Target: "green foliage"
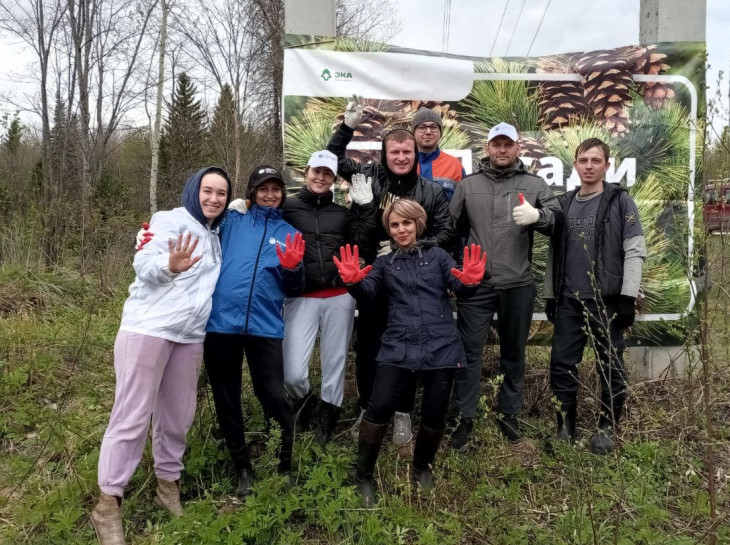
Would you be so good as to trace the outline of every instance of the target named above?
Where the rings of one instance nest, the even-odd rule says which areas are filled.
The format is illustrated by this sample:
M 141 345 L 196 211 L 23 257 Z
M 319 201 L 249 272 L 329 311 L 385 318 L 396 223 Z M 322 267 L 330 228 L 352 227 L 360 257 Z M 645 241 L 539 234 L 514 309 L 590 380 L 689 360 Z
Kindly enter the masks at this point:
M 538 131 L 538 109 L 539 95 L 530 88 L 529 82 L 504 80 L 496 81 L 475 81 L 471 94 L 462 102 L 468 111 L 461 116 L 473 123 L 476 132 L 474 136 L 480 141 L 485 139 L 484 128 L 493 126 L 501 122 L 507 122 L 516 126 L 520 132 Z M 495 58 L 490 62 L 477 63 L 476 70 L 480 73 L 524 73 L 528 71 L 528 67 L 521 63 L 509 62 L 499 58 Z
M 541 451 L 532 462 L 521 462 L 499 435 L 490 412 L 501 380 L 500 375 L 483 381 L 482 417 L 476 421 L 472 446 L 463 453 L 441 448 L 435 467 L 436 489 L 424 498 L 410 479 L 410 457 L 401 457 L 389 443 L 384 445 L 376 473 L 381 499 L 374 511 L 363 511 L 353 485 L 352 469 L 355 448 L 347 433 L 341 433 L 322 451 L 309 432 L 297 436 L 293 459 L 294 485 L 290 490 L 276 473 L 277 432 L 267 437 L 263 417 L 247 378 L 244 382 L 244 411 L 257 481 L 252 495 L 243 505 L 230 497 L 236 485 L 231 462 L 218 434 L 212 403 L 203 375 L 200 385 L 196 418 L 188 437 L 182 488 L 185 516 L 175 520 L 151 505 L 155 486 L 149 445 L 128 489 L 123 505 L 128 542 L 135 545 L 238 544 L 436 544 L 489 543 L 509 545 L 619 543 L 645 545 L 699 543 L 708 529 L 709 505 L 701 452 L 705 439 L 686 431 L 697 423 L 678 424 L 670 406 L 658 408 L 654 395 L 635 394 L 618 456 L 595 457 L 586 450 L 585 438 L 575 447 L 561 446 L 552 457 Z M 100 292 L 97 278 L 64 268 L 45 272 L 18 267 L 0 269 L 0 439 L 3 449 L 0 465 L 0 518 L 9 523 L 0 526 L 0 543 L 93 545 L 96 541 L 87 516 L 95 501 L 98 451 L 114 396 L 112 348 L 131 271 L 117 281 L 114 290 Z M 552 434 L 552 407 L 548 401 L 537 403 L 538 416 L 526 417 L 531 433 L 536 439 Z M 535 375 L 546 372 L 547 351 L 531 347 L 529 383 L 535 388 Z M 592 427 L 593 414 L 580 414 L 581 426 Z M 728 494 L 720 489 L 720 510 L 727 510 Z M 727 528 L 719 527 L 719 538 L 729 538 Z M 651 182 L 639 190 L 653 192 Z M 488 357 L 486 366 L 497 363 Z
M 237 110 L 232 90 L 229 84 L 225 84 L 222 89 L 213 114 L 208 141 L 210 148 L 210 154 L 212 163 L 223 167 L 230 173 L 234 172 L 235 166 L 236 128 L 241 124 L 236 122 Z

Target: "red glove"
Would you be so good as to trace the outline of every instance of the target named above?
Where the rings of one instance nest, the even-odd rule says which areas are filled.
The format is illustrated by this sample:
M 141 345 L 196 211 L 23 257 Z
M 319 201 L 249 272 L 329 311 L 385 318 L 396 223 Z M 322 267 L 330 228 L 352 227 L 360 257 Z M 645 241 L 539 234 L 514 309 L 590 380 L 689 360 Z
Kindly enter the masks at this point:
M 341 261 L 337 257 L 333 257 L 334 262 L 344 283 L 349 284 L 358 283 L 362 281 L 372 269 L 372 265 L 368 265 L 360 271 L 359 256 L 359 250 L 357 245 L 354 245 L 354 251 L 349 244 L 345 247 L 341 247 L 340 250 Z
M 480 283 L 484 275 L 487 258 L 486 252 L 482 253 L 481 246 L 472 244 L 470 249 L 468 246 L 464 248 L 464 254 L 462 271 L 455 268 L 451 268 L 451 274 L 465 285 L 475 285 Z
M 135 249 L 138 251 L 142 249 L 153 237 L 155 234 L 149 231 L 149 223 L 145 221 L 142 225 L 142 229 L 137 233 L 136 238 L 136 242 Z
M 278 243 L 276 249 L 276 250 L 281 266 L 286 269 L 295 269 L 301 261 L 303 257 L 305 249 L 305 242 L 302 238 L 302 234 L 297 232 L 294 237 L 294 240 L 291 239 L 291 234 L 287 234 L 285 251 L 283 253 Z

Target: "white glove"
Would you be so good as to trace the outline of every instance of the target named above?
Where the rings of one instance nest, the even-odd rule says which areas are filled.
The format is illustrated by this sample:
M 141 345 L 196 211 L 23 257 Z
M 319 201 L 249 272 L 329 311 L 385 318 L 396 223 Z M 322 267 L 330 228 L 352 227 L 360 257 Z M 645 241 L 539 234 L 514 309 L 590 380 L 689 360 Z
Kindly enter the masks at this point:
M 228 207 L 228 210 L 236 211 L 242 214 L 246 214 L 247 210 L 246 201 L 243 199 L 239 198 L 231 201 Z
M 379 257 L 381 256 L 390 254 L 392 251 L 391 245 L 390 241 L 381 241 L 378 248 L 377 255 Z
M 539 218 L 539 211 L 526 201 L 520 192 L 519 197 L 521 204 L 513 208 L 513 218 L 518 226 L 525 226 L 533 224 L 537 222 Z
M 362 97 L 358 97 L 357 95 L 353 95 L 349 101 L 348 101 L 344 115 L 344 123 L 353 130 L 358 125 L 362 117 L 363 112 Z
M 372 183 L 372 177 L 367 177 L 361 173 L 352 174 L 351 185 L 349 192 L 349 196 L 353 203 L 360 205 L 365 205 L 371 203 L 373 200 Z

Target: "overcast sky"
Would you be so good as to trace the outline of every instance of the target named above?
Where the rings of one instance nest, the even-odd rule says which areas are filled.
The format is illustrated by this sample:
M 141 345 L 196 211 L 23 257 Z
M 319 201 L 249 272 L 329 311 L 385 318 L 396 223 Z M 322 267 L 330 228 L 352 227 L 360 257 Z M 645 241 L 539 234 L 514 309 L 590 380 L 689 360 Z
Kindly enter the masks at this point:
M 448 52 L 476 56 L 509 56 L 544 55 L 564 52 L 593 50 L 639 43 L 639 12 L 640 0 L 600 0 L 592 2 L 581 0 L 451 0 Z M 444 8 L 449 0 L 395 0 L 397 15 L 402 22 L 402 32 L 390 42 L 407 47 L 437 51 L 444 51 Z M 722 94 L 724 103 L 728 109 L 728 73 L 730 69 L 730 40 L 726 39 L 730 26 L 730 2 L 726 0 L 707 0 L 707 44 L 710 68 L 708 97 L 714 95 L 718 71 L 724 71 Z M 0 36 L 0 90 L 17 89 L 18 73 L 22 74 L 32 56 L 23 54 L 8 36 Z M 15 109 L 7 104 L 0 103 L 0 113 Z

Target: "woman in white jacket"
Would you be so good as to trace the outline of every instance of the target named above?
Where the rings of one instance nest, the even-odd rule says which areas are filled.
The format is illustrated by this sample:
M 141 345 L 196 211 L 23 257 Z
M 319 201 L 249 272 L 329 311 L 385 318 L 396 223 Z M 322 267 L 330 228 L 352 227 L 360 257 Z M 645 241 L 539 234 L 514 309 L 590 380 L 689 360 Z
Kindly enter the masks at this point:
M 197 381 L 201 366 L 206 324 L 211 310 L 213 292 L 220 272 L 221 250 L 216 228 L 224 215 L 231 195 L 231 184 L 226 171 L 216 167 L 208 167 L 197 172 L 187 180 L 182 197 L 182 207 L 157 213 L 152 217 L 150 229 L 156 236 L 137 253 L 134 260 L 136 279 L 130 287 L 114 349 L 116 380 L 115 401 L 101 447 L 98 470 L 100 501 L 90 516 L 102 545 L 124 545 L 120 499 L 141 458 L 151 419 L 153 428 L 152 447 L 158 486 L 154 503 L 176 515 L 182 514 L 179 486 L 186 435 L 192 423 L 196 406 Z

